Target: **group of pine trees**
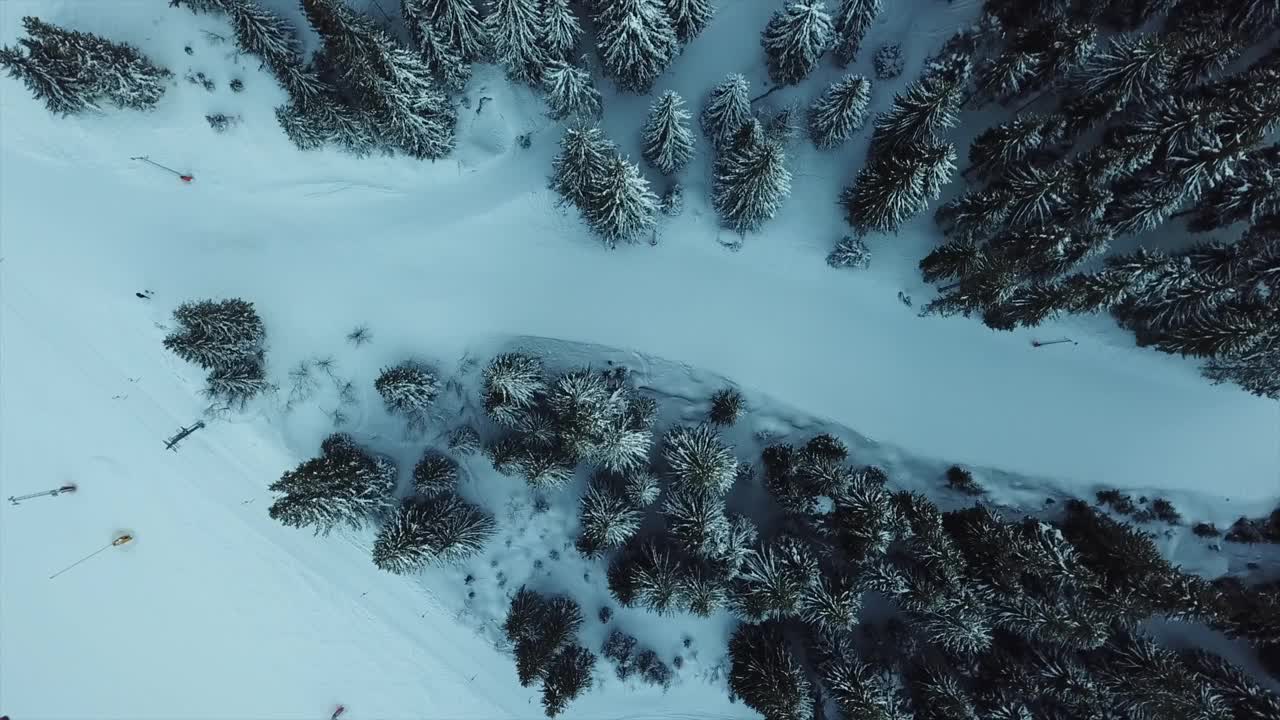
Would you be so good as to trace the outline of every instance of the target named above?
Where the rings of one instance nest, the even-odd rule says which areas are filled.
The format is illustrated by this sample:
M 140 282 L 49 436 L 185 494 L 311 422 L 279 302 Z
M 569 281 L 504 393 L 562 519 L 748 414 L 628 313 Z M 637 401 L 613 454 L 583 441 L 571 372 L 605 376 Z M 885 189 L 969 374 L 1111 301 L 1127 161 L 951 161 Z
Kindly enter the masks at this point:
M 566 596 L 544 596 L 522 586 L 513 597 L 503 627 L 506 638 L 511 643 L 516 659 L 517 674 L 520 684 L 526 688 L 541 681 L 544 712 L 549 717 L 554 717 L 562 712 L 567 705 L 593 685 L 593 671 L 598 658 L 578 642 L 577 634 L 583 623 L 583 615 L 577 602 Z
M 1258 395 L 1280 398 L 1280 304 L 1273 289 L 1280 270 L 1280 146 L 1267 143 L 1280 123 L 1280 53 L 1272 51 L 1280 10 L 1255 0 L 1117 3 L 1018 2 L 987 0 L 987 18 L 968 45 L 977 68 L 953 97 L 922 98 L 922 110 L 945 126 L 954 125 L 962 97 L 971 109 L 994 103 L 1013 109 L 1013 117 L 974 138 L 964 176 L 977 185 L 939 209 L 936 217 L 948 240 L 920 262 L 925 280 L 947 283 L 926 312 L 979 314 L 992 329 L 1033 326 L 1060 313 L 1110 312 L 1146 346 L 1205 359 L 1205 375 L 1215 382 L 1233 382 Z M 1109 255 L 1116 238 L 1146 233 L 1153 246 Z M 1186 233 L 1217 233 L 1220 238 L 1188 247 L 1162 238 Z M 1185 217 L 1185 230 L 1169 221 Z
M 153 108 L 163 95 L 172 73 L 155 65 L 131 45 L 113 42 L 89 33 L 68 30 L 45 22 L 35 17 L 27 16 L 21 20 L 27 37 L 20 39 L 17 47 L 0 47 L 0 64 L 10 76 L 23 82 L 36 98 L 43 101 L 50 112 L 66 115 L 101 109 L 106 102 L 118 108 L 145 110 Z
M 172 313 L 177 327 L 162 341 L 165 347 L 183 359 L 208 370 L 207 384 L 204 392 L 210 399 L 233 406 L 242 406 L 250 399 L 272 387 L 265 376 L 265 328 L 252 303 L 236 298 L 221 301 L 207 300 L 184 303 Z
M 554 490 L 570 483 L 580 463 L 585 463 L 602 472 L 625 475 L 646 467 L 657 405 L 652 399 L 639 394 L 622 372 L 579 368 L 548 378 L 540 359 L 524 353 L 505 353 L 494 358 L 483 372 L 483 402 L 487 416 L 504 431 L 485 449 L 496 470 L 505 474 L 522 476 L 534 490 Z
M 577 208 L 587 224 L 606 246 L 612 248 L 619 242 L 634 242 L 655 225 L 659 202 L 638 166 L 624 157 L 597 126 L 579 125 L 566 130 L 560 141 L 560 152 L 553 158 L 551 186 L 564 200 Z M 678 155 L 668 154 L 664 157 L 661 149 L 655 149 L 655 161 L 674 162 Z

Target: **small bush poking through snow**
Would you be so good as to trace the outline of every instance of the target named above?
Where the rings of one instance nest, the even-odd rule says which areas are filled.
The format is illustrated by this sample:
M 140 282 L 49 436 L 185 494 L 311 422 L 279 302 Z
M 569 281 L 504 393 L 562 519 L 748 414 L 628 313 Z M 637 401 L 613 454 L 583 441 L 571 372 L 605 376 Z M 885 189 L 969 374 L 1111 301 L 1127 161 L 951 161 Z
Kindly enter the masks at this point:
M 951 489 L 969 495 L 979 495 L 983 494 L 983 490 L 973 477 L 972 473 L 966 469 L 953 465 L 947 470 L 946 474 L 947 486 Z
M 1212 523 L 1197 523 L 1192 527 L 1192 532 L 1199 537 L 1213 538 L 1220 537 L 1223 533 Z
M 1150 511 L 1155 518 L 1164 522 L 1170 525 L 1181 525 L 1182 517 L 1169 500 L 1162 498 L 1156 498 L 1151 501 Z
M 634 657 L 634 669 L 646 683 L 655 686 L 665 689 L 671 687 L 672 675 L 670 668 L 660 658 L 655 651 L 646 648 Z
M 873 63 L 877 79 L 884 80 L 890 80 L 898 77 L 902 74 L 904 67 L 904 62 L 899 44 L 894 43 L 881 46 L 873 56 Z
M 715 431 L 705 424 L 695 427 L 678 427 L 668 432 L 664 440 L 663 457 L 670 472 L 679 481 L 693 488 L 722 495 L 728 492 L 736 477 L 737 461 L 730 449 L 723 444 Z
M 1130 515 L 1137 511 L 1137 507 L 1131 496 L 1122 493 L 1117 489 L 1108 489 L 1095 492 L 1098 505 L 1108 506 L 1114 511 L 1123 515 Z
M 742 414 L 744 402 L 741 393 L 733 388 L 726 388 L 718 391 L 712 395 L 709 416 L 710 421 L 717 426 L 725 427 L 734 425 Z
M 827 256 L 827 264 L 834 268 L 842 268 L 865 269 L 870 266 L 871 254 L 864 241 L 860 238 L 844 236 Z
M 633 655 L 637 642 L 636 638 L 619 630 L 615 629 L 608 636 L 601 650 L 603 655 L 614 663 L 617 676 L 620 680 L 626 680 L 634 671 L 634 659 Z
M 458 468 L 452 459 L 440 453 L 428 450 L 414 467 L 413 474 L 414 488 L 418 494 L 428 498 L 454 491 L 458 481 Z
M 684 199 L 683 186 L 678 182 L 672 184 L 664 193 L 661 197 L 659 205 L 661 212 L 668 217 L 677 217 L 682 213 L 684 205 Z

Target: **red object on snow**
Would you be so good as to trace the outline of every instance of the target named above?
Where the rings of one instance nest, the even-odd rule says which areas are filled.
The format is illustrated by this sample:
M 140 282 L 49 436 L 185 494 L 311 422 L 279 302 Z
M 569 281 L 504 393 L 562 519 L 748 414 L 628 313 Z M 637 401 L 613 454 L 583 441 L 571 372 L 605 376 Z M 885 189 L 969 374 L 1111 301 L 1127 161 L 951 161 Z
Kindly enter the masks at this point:
M 191 175 L 182 174 L 184 175 L 179 175 L 180 180 L 185 183 L 191 183 L 195 178 Z
M 345 706 L 339 705 L 335 710 L 331 716 L 330 720 L 338 720 L 345 711 Z

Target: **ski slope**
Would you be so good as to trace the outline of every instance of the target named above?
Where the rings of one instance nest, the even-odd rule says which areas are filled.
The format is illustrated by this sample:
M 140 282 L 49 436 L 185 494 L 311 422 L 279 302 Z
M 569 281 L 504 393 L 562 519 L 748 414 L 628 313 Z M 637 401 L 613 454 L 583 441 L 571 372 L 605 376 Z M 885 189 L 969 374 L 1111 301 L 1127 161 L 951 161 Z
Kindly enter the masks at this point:
M 296 152 L 271 115 L 284 95 L 254 61 L 200 34 L 227 31 L 223 20 L 170 9 L 160 0 L 126 3 L 10 0 L 0 6 L 0 43 L 12 44 L 23 14 L 133 43 L 178 77 L 155 113 L 53 118 L 14 80 L 0 79 L 0 495 L 7 497 L 75 482 L 82 491 L 0 510 L 0 712 L 23 718 L 318 718 L 343 701 L 354 718 L 530 718 L 542 715 L 533 690 L 518 687 L 510 659 L 456 615 L 454 599 L 438 594 L 457 572 L 406 580 L 377 571 L 357 534 L 318 539 L 270 521 L 265 486 L 314 450 L 329 429 L 318 409 L 287 415 L 268 402 L 195 433 L 171 454 L 163 439 L 201 415 L 200 374 L 161 349 L 162 327 L 174 305 L 194 298 L 240 296 L 255 302 L 268 327 L 268 364 L 279 381 L 298 360 L 333 352 L 367 396 L 356 427 L 393 443 L 394 427 L 370 397 L 376 369 L 413 354 L 452 368 L 464 351 L 493 347 L 512 336 L 537 336 L 633 350 L 733 382 L 865 436 L 887 454 L 990 467 L 1084 494 L 1099 486 L 1182 491 L 1216 519 L 1269 511 L 1280 497 L 1280 407 L 1230 388 L 1207 386 L 1188 362 L 1142 350 L 1103 321 L 1072 319 L 1031 332 L 995 333 L 968 319 L 917 318 L 896 293 L 926 297 L 912 266 L 933 242 L 927 217 L 896 237 L 873 238 L 873 269 L 859 273 L 826 268 L 822 257 L 844 231 L 834 196 L 862 162 L 863 142 L 824 154 L 799 141 L 792 147 L 793 194 L 778 217 L 734 253 L 706 203 L 706 147 L 685 175 L 686 212 L 662 225 L 656 243 L 604 251 L 544 186 L 559 130 L 530 91 L 510 86 L 493 67 L 478 67 L 460 116 L 458 152 L 439 163 Z M 775 4 L 743 0 L 726 8 L 658 83 L 697 104 L 726 71 L 744 71 L 762 93 L 765 74 L 754 39 Z M 686 682 L 664 693 L 618 694 L 616 683 L 571 705 L 566 717 L 751 717 L 711 683 Z M 874 27 L 867 47 L 900 40 L 909 59 L 903 79 L 874 88 L 877 110 L 977 3 L 921 1 L 922 13 L 906 6 Z M 634 156 L 647 99 L 606 94 L 606 130 Z M 121 529 L 138 537 L 53 580 L 47 576 L 105 544 Z M 769 97 L 769 102 L 813 98 L 836 72 L 826 67 L 804 85 Z M 345 332 L 366 322 L 375 342 L 356 356 L 342 341 Z M 218 136 L 203 119 L 214 111 L 243 116 L 237 128 Z M 139 154 L 196 176 L 190 186 L 131 158 Z M 218 81 L 213 94 L 181 80 L 189 67 Z M 1064 335 L 1080 343 L 1035 349 L 1029 341 Z M 245 93 L 226 90 L 232 76 L 244 78 Z M 292 2 L 264 3 L 296 18 Z M 868 51 L 857 69 L 870 75 Z

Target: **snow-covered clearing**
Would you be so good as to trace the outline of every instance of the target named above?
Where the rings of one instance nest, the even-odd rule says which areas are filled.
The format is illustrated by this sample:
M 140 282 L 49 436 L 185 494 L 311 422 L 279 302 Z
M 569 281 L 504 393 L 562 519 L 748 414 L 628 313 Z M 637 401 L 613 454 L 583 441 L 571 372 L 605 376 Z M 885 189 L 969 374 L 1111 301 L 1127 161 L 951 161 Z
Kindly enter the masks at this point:
M 658 243 L 604 251 L 544 186 L 559 130 L 530 91 L 509 86 L 493 67 L 478 68 L 462 111 L 457 155 L 437 163 L 295 151 L 271 116 L 284 95 L 255 63 L 198 31 L 226 32 L 221 20 L 169 9 L 159 0 L 112 3 L 11 0 L 0 6 L 0 42 L 11 43 L 24 14 L 133 43 L 180 78 L 155 113 L 53 119 L 12 79 L 0 85 L 0 496 L 77 482 L 80 493 L 4 508 L 0 534 L 0 710 L 18 718 L 322 717 L 340 700 L 361 718 L 541 716 L 485 627 L 503 595 L 494 577 L 481 577 L 474 617 L 462 616 L 466 568 L 432 571 L 419 582 L 378 571 L 358 535 L 316 539 L 268 519 L 266 485 L 315 449 L 330 426 L 322 400 L 286 414 L 273 404 L 208 425 L 170 454 L 162 440 L 200 415 L 199 374 L 162 350 L 163 325 L 175 304 L 193 298 L 241 296 L 254 302 L 268 324 L 268 365 L 279 383 L 296 362 L 330 354 L 362 398 L 351 427 L 407 461 L 422 445 L 405 442 L 371 390 L 377 368 L 417 355 L 451 372 L 466 351 L 480 359 L 518 335 L 615 347 L 659 392 L 686 393 L 692 409 L 724 376 L 760 400 L 783 433 L 822 418 L 868 456 L 900 469 L 894 480 L 928 486 L 949 461 L 997 469 L 1007 502 L 1023 504 L 1102 486 L 1170 491 L 1187 515 L 1220 523 L 1269 511 L 1280 494 L 1280 407 L 1232 388 L 1208 386 L 1188 363 L 1139 349 L 1105 323 L 1076 321 L 1000 335 L 966 319 L 917 319 L 896 293 L 921 294 L 914 263 L 932 243 L 927 219 L 899 237 L 875 239 L 873 268 L 861 273 L 831 271 L 822 259 L 844 230 L 833 196 L 861 163 L 863 142 L 824 154 L 799 141 L 793 148 L 794 192 L 779 216 L 735 253 L 722 247 L 706 199 L 705 164 L 686 170 L 686 213 L 662 226 Z M 726 9 L 660 80 L 695 103 L 725 72 L 741 69 L 761 88 L 765 75 L 755 39 L 774 3 L 751 0 Z M 714 620 L 689 625 L 710 647 L 669 693 L 592 693 L 569 708 L 569 717 L 738 717 L 752 712 L 703 687 L 724 650 Z M 868 46 L 899 39 L 909 60 L 904 78 L 873 91 L 882 104 L 977 3 L 927 3 L 929 12 L 892 14 L 874 28 Z M 572 538 L 574 519 L 540 516 L 495 508 L 500 530 L 491 552 L 517 586 L 551 542 L 539 530 Z M 633 157 L 647 99 L 606 95 L 606 129 Z M 52 581 L 47 575 L 107 542 L 120 529 L 139 538 Z M 1182 562 L 1209 571 L 1225 569 L 1222 560 L 1180 534 Z M 491 501 L 504 491 L 478 458 L 472 491 Z M 835 71 L 825 67 L 814 80 L 769 99 L 810 98 Z M 129 158 L 138 154 L 196 175 L 191 186 Z M 216 136 L 203 118 L 214 111 L 242 115 L 240 126 Z M 363 322 L 375 333 L 372 345 L 351 349 L 342 336 Z M 220 86 L 213 94 L 180 79 L 188 68 L 208 73 Z M 670 627 L 659 651 L 679 653 L 680 629 Z M 1080 343 L 1034 349 L 1029 342 L 1063 335 Z M 244 94 L 225 89 L 232 76 L 245 78 Z M 533 136 L 528 151 L 514 143 L 522 132 Z M 644 623 L 639 610 L 619 622 Z

